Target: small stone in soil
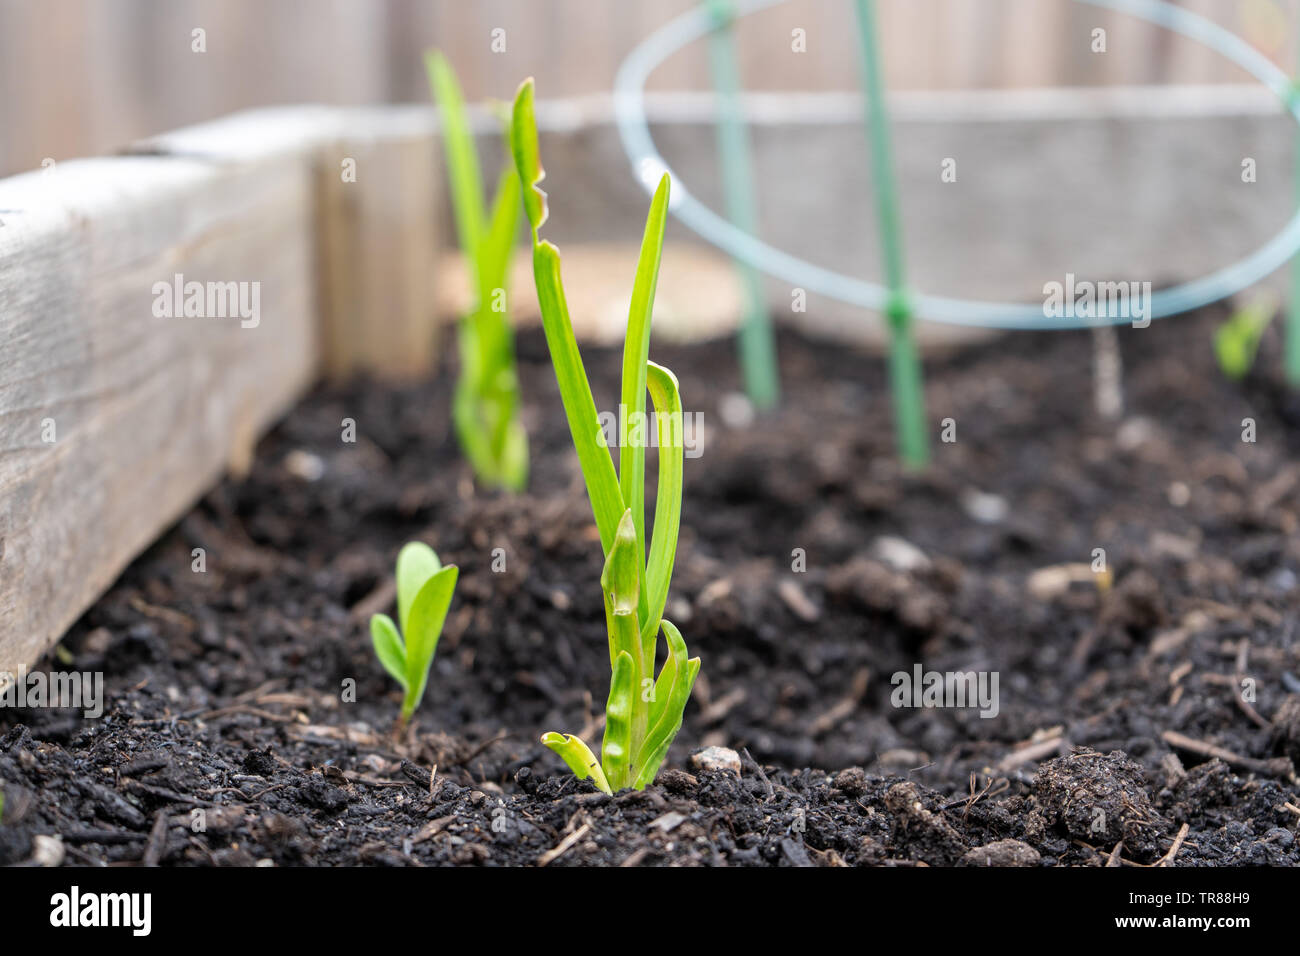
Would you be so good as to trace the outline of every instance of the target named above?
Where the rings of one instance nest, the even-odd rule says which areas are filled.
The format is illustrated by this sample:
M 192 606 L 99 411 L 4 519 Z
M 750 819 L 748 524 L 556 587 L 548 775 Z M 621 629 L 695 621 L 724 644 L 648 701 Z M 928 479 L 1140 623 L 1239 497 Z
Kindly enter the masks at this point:
M 1032 847 L 1018 840 L 1012 839 L 1003 839 L 970 850 L 961 857 L 957 865 L 967 867 L 1036 867 L 1040 861 L 1040 854 Z
M 739 754 L 734 750 L 727 748 L 714 746 L 705 748 L 691 755 L 690 760 L 691 765 L 694 769 L 702 771 L 729 771 L 739 775 L 741 771 L 741 762 Z

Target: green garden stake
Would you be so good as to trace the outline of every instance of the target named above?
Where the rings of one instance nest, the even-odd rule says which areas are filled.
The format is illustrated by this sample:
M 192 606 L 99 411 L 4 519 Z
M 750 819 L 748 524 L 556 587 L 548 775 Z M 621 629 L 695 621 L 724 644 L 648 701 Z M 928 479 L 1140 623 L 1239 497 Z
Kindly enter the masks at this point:
M 922 373 L 912 327 L 913 310 L 905 289 L 905 276 L 896 187 L 879 63 L 873 0 L 856 0 L 872 162 L 873 180 L 884 262 L 885 284 L 890 291 L 885 313 L 890 333 L 890 379 L 896 429 L 901 460 L 909 468 L 923 468 L 928 460 L 928 439 L 926 429 Z
M 731 29 L 734 13 L 731 0 L 706 0 L 706 6 L 715 23 L 709 44 L 711 72 L 718 99 L 719 119 L 717 128 L 719 159 L 727 216 L 735 226 L 752 235 L 757 233 L 754 178 L 749 143 L 739 104 L 739 75 Z M 744 291 L 745 312 L 738 338 L 739 359 L 746 392 L 756 407 L 768 410 L 779 401 L 779 372 L 774 338 L 758 270 L 743 261 L 735 260 Z

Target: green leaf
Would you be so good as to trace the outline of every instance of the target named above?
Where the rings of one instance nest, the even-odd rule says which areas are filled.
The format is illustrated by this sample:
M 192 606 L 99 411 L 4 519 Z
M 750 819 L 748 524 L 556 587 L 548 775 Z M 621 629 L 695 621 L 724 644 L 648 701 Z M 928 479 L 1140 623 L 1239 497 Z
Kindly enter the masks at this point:
M 678 657 L 670 652 L 664 664 L 654 685 L 653 698 L 649 705 L 648 726 L 653 728 L 659 725 L 668 707 L 678 675 Z M 681 661 L 685 664 L 685 658 L 683 654 Z
M 1235 380 L 1243 379 L 1254 365 L 1261 339 L 1276 313 L 1275 302 L 1262 298 L 1251 302 L 1237 311 L 1224 323 L 1216 329 L 1214 340 L 1215 353 L 1221 369 L 1226 377 Z
M 614 466 L 605 442 L 594 401 L 571 324 L 560 273 L 560 254 L 554 245 L 540 240 L 536 232 L 546 217 L 545 194 L 535 185 L 543 176 L 538 155 L 536 126 L 533 114 L 533 86 L 531 78 L 522 84 L 515 99 L 511 128 L 511 146 L 523 192 L 525 209 L 533 228 L 534 277 L 545 334 L 563 404 L 600 535 L 603 553 L 608 553 L 625 507 Z
M 681 726 L 685 706 L 689 698 L 700 664 L 700 658 L 687 659 L 687 648 L 679 632 L 671 622 L 664 620 L 661 625 L 668 642 L 670 658 L 673 662 L 672 685 L 665 697 L 656 684 L 656 704 L 663 699 L 657 720 L 652 723 L 639 757 L 640 766 L 634 786 L 639 791 L 653 781 L 667 754 L 669 748 Z M 663 671 L 668 673 L 668 664 Z
M 405 690 L 408 686 L 405 671 L 405 650 L 395 625 L 391 618 L 383 614 L 373 614 L 370 620 L 370 626 L 372 641 L 376 655 L 384 668 Z
M 474 472 L 480 479 L 489 484 L 498 484 L 498 464 L 492 451 L 488 430 L 483 423 L 483 405 L 479 388 L 474 380 L 475 374 L 471 369 L 477 362 L 467 361 L 462 357 L 462 372 L 453 393 L 452 416 L 459 443 Z M 463 356 L 475 351 L 467 344 L 474 334 L 462 326 L 472 324 L 472 318 L 467 318 L 462 324 L 461 339 Z
M 665 173 L 661 179 L 651 204 L 645 227 L 636 270 L 624 346 L 622 373 L 619 479 L 623 502 L 631 510 L 635 523 L 638 561 L 645 562 L 645 513 L 644 484 L 646 447 L 649 437 L 645 420 L 647 377 L 646 373 L 652 317 L 666 223 L 670 185 L 669 176 Z M 640 424 L 639 440 L 634 440 L 630 433 L 635 423 Z
M 508 297 L 506 286 L 519 221 L 520 189 L 513 166 L 507 167 L 500 176 L 489 227 L 476 252 L 477 306 L 461 327 L 462 380 L 469 410 L 454 409 L 460 439 L 481 481 L 517 491 L 525 487 L 527 475 L 527 439 L 519 415 L 520 403 L 513 331 L 507 309 L 498 309 L 498 290 Z
M 508 165 L 503 168 L 498 180 L 489 227 L 478 250 L 478 258 L 481 265 L 480 273 L 490 289 L 504 286 L 513 252 L 518 229 L 521 190 L 517 173 L 513 165 Z M 500 316 L 506 313 L 491 313 Z
M 421 588 L 410 608 L 409 627 L 403 632 L 406 648 L 407 695 L 403 705 L 403 716 L 408 719 L 419 705 L 427 683 L 429 672 L 453 594 L 458 575 L 458 567 L 449 564 L 429 578 Z
M 505 289 L 519 219 L 520 189 L 512 158 L 506 165 L 499 179 L 490 217 L 484 207 L 483 188 L 478 159 L 460 88 L 446 59 L 437 50 L 426 54 L 426 66 L 434 96 L 442 110 L 442 132 L 458 237 L 471 273 L 475 304 L 459 325 L 460 376 L 453 399 L 453 420 L 461 447 L 481 482 L 521 491 L 527 479 L 527 442 L 519 418 L 519 401 L 513 335 L 507 312 L 494 310 L 496 288 Z
M 605 732 L 602 747 L 602 766 L 612 789 L 621 789 L 628 784 L 632 746 L 632 723 L 637 667 L 631 655 L 621 651 L 614 663 L 606 712 Z
M 653 533 L 646 575 L 647 605 L 642 628 L 642 644 L 649 644 L 649 667 L 653 666 L 653 655 L 660 620 L 666 605 L 679 535 L 683 488 L 684 428 L 681 399 L 676 376 L 669 370 L 649 361 L 647 365 L 647 386 L 655 406 L 659 447 L 658 486 Z
M 534 80 L 530 77 L 523 81 L 517 91 L 512 110 L 510 140 L 512 153 L 520 181 L 524 188 L 523 199 L 524 207 L 536 241 L 536 235 L 547 218 L 546 193 L 536 186 L 546 175 L 541 167 L 534 106 Z
M 560 278 L 558 250 L 547 241 L 534 245 L 534 270 L 544 329 L 561 396 L 605 553 L 612 545 L 618 522 L 625 509 L 612 460 L 604 441 L 603 433 L 571 324 Z
M 409 645 L 411 606 L 427 581 L 442 568 L 437 555 L 430 546 L 422 542 L 409 542 L 399 552 L 396 565 L 396 582 L 398 617 L 402 634 Z
M 590 776 L 598 789 L 607 794 L 613 794 L 599 762 L 586 744 L 576 736 L 551 732 L 542 735 L 541 742 L 561 757 L 580 781 Z
M 504 486 L 511 490 L 521 491 L 526 487 L 529 474 L 529 447 L 527 435 L 522 423 L 516 417 L 507 431 L 500 459 Z
M 433 95 L 441 110 L 441 138 L 444 144 L 448 173 L 452 188 L 452 203 L 461 249 L 467 258 L 473 259 L 484 231 L 486 215 L 483 204 L 483 187 L 477 153 L 467 119 L 463 97 L 454 73 L 441 51 L 430 51 L 425 54 L 425 64 Z
M 636 537 L 633 517 L 630 507 L 624 513 L 617 527 L 615 539 L 607 555 L 601 577 L 601 584 L 608 610 L 614 615 L 635 616 L 639 596 L 640 564 L 636 549 Z

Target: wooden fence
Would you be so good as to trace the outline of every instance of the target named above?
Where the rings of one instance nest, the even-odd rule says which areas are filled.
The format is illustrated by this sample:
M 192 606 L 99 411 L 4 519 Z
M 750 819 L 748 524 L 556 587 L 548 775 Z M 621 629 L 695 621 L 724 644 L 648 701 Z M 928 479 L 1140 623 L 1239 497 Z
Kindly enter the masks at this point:
M 641 38 L 692 4 L 691 0 L 155 0 L 0 0 L 0 176 L 38 167 L 45 160 L 104 153 L 140 137 L 258 105 L 312 102 L 342 105 L 428 101 L 420 52 L 436 44 L 448 50 L 472 98 L 508 96 L 521 76 L 536 75 L 542 97 L 573 97 L 609 91 L 618 63 Z M 889 87 L 901 90 L 1133 84 L 1241 82 L 1247 78 L 1213 52 L 1130 17 L 1065 0 L 879 0 Z M 845 91 L 858 85 L 852 13 L 848 0 L 793 0 L 745 19 L 738 28 L 744 84 L 751 90 Z M 1180 4 L 1232 29 L 1289 70 L 1294 61 L 1295 20 L 1300 0 L 1182 0 Z M 705 51 L 699 44 L 666 62 L 652 80 L 656 90 L 704 90 L 710 86 Z M 1092 52 L 1092 30 L 1107 30 L 1106 53 Z M 793 52 L 790 35 L 804 30 L 806 53 Z M 503 30 L 504 52 L 492 52 L 493 30 Z M 203 52 L 195 52 L 194 30 L 203 30 Z

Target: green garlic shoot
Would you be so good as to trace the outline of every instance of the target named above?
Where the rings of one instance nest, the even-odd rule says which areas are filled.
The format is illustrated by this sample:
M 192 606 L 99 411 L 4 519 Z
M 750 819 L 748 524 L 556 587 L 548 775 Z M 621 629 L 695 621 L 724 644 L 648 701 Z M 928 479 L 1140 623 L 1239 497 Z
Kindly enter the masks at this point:
M 601 584 L 607 624 L 611 677 L 600 760 L 576 735 L 547 733 L 541 741 L 561 757 L 579 779 L 589 778 L 605 793 L 628 787 L 642 789 L 654 779 L 678 730 L 701 662 L 689 657 L 682 634 L 663 617 L 679 534 L 684 453 L 681 398 L 674 373 L 648 360 L 649 334 L 668 208 L 669 176 L 663 175 L 649 210 L 635 276 L 623 357 L 618 472 L 611 461 L 569 316 L 561 279 L 559 249 L 537 235 L 546 217 L 546 195 L 536 185 L 542 178 L 534 110 L 534 84 L 530 78 L 521 85 L 514 103 L 510 139 L 533 239 L 534 273 L 546 340 L 605 555 Z M 653 530 L 647 558 L 644 475 L 647 390 L 654 405 L 658 444 L 658 486 Z M 667 641 L 667 657 L 656 679 L 654 671 L 660 630 Z

